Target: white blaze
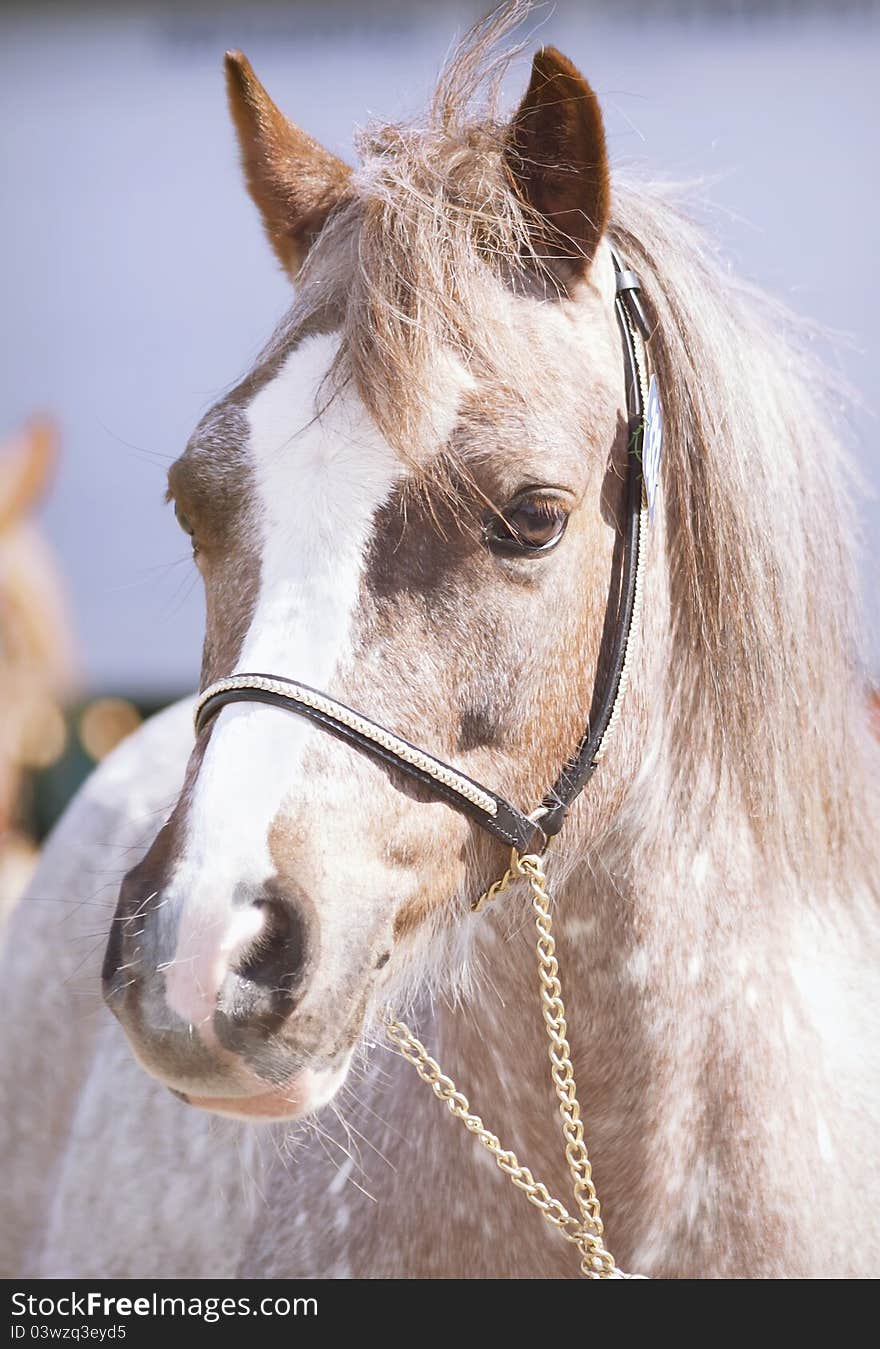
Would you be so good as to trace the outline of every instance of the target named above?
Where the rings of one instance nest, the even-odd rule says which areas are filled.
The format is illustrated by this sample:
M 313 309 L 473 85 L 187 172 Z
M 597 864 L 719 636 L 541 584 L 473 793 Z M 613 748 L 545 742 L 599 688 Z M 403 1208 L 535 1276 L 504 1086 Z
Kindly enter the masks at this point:
M 355 391 L 347 388 L 316 418 L 316 400 L 339 341 L 335 334 L 311 337 L 289 354 L 276 376 L 260 390 L 247 410 L 249 455 L 256 498 L 252 517 L 259 532 L 260 576 L 258 599 L 238 663 L 239 670 L 292 677 L 318 689 L 326 689 L 339 662 L 349 651 L 351 626 L 375 515 L 402 473 L 400 461 L 377 431 Z M 230 946 L 232 892 L 236 884 L 257 887 L 274 872 L 268 845 L 269 828 L 289 792 L 298 785 L 303 754 L 310 737 L 323 734 L 303 719 L 282 710 L 258 704 L 236 704 L 220 711 L 189 803 L 189 836 L 168 897 L 182 903 L 176 960 L 166 976 L 168 1000 L 178 1013 L 194 1023 L 211 1016 L 218 975 Z

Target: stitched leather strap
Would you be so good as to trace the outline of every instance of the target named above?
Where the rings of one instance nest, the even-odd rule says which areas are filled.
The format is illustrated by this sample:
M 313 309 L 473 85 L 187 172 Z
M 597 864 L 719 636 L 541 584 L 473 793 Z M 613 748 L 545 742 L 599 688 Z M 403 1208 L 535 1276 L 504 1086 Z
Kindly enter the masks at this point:
M 621 692 L 621 680 L 633 623 L 638 575 L 643 495 L 642 446 L 644 427 L 644 397 L 643 380 L 646 376 L 639 363 L 634 328 L 645 341 L 651 333 L 639 297 L 640 283 L 636 274 L 624 266 L 616 250 L 611 248 L 617 283 L 615 306 L 623 340 L 626 371 L 629 436 L 623 555 L 618 616 L 614 629 L 609 674 L 600 705 L 576 752 L 545 797 L 539 817 L 543 831 L 551 837 L 560 831 L 571 805 L 583 790 L 598 765 L 601 746 L 612 719 Z
M 485 829 L 519 852 L 544 849 L 546 840 L 537 825 L 504 798 L 339 701 L 296 681 L 270 675 L 242 673 L 217 682 L 203 693 L 196 705 L 195 724 L 197 735 L 225 705 L 236 702 L 258 702 L 281 708 L 307 718 L 344 741 L 423 784 L 430 792 L 473 819 Z

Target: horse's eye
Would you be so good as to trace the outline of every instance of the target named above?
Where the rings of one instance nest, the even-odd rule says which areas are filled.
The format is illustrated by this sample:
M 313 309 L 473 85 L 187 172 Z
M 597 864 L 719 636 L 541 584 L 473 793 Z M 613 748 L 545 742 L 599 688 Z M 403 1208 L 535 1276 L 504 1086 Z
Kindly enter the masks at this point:
M 515 498 L 502 512 L 489 516 L 484 523 L 484 539 L 494 551 L 526 555 L 549 552 L 562 539 L 568 520 L 568 512 L 559 500 L 531 494 Z
M 181 529 L 190 537 L 192 544 L 192 549 L 194 558 L 198 558 L 200 554 L 199 546 L 195 534 L 195 530 L 189 519 L 175 500 L 174 507 L 174 511 L 176 519 Z
M 174 511 L 177 522 L 182 530 L 192 538 L 194 535 L 194 530 L 188 518 L 182 510 L 176 501 L 174 504 Z

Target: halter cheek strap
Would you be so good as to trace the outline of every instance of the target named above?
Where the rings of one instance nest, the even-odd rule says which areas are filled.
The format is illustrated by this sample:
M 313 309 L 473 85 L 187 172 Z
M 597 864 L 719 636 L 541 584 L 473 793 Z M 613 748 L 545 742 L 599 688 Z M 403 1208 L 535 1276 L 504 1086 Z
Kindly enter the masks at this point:
M 640 602 L 641 528 L 645 506 L 642 449 L 647 391 L 643 343 L 649 338 L 649 327 L 641 304 L 639 278 L 624 266 L 615 249 L 611 249 L 616 278 L 615 308 L 623 342 L 629 433 L 623 553 L 618 603 L 607 677 L 596 714 L 574 754 L 534 812 L 526 814 L 497 793 L 330 696 L 292 679 L 260 673 L 238 673 L 213 683 L 201 693 L 195 708 L 195 727 L 197 735 L 225 705 L 235 702 L 261 702 L 303 716 L 361 751 L 417 780 L 432 794 L 478 823 L 482 828 L 522 854 L 543 851 L 551 837 L 560 831 L 570 806 L 588 782 L 603 755 L 627 685 L 631 635 Z

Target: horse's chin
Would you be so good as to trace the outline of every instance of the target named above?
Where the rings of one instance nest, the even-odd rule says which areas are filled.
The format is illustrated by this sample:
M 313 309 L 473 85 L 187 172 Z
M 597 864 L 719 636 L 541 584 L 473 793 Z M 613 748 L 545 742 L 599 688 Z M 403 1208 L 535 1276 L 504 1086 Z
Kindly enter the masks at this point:
M 204 1096 L 171 1088 L 173 1094 L 186 1103 L 212 1113 L 252 1123 L 266 1123 L 301 1119 L 319 1110 L 333 1098 L 347 1076 L 351 1055 L 339 1067 L 327 1070 L 305 1069 L 294 1075 L 283 1085 L 259 1092 L 229 1096 Z

